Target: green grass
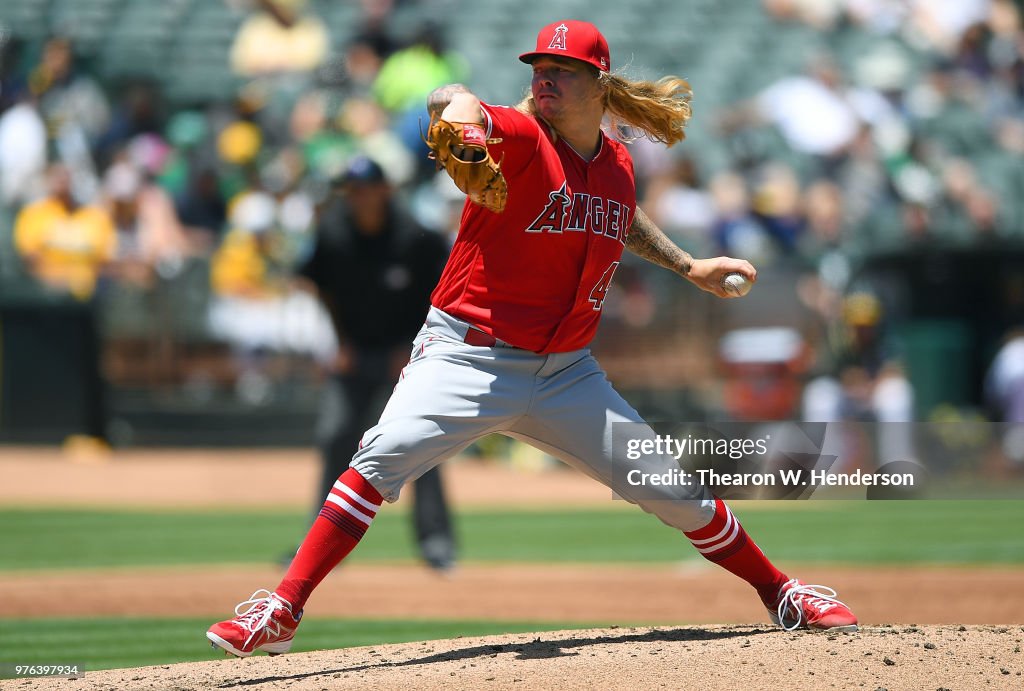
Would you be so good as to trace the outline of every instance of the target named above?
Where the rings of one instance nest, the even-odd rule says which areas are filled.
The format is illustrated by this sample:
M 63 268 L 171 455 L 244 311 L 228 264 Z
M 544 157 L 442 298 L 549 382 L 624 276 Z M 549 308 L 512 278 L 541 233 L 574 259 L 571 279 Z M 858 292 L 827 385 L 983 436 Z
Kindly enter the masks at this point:
M 110 668 L 133 667 L 181 662 L 223 659 L 223 655 L 211 649 L 204 636 L 211 619 L 91 618 L 87 619 L 0 619 L 0 662 L 35 664 L 84 664 L 87 671 Z M 303 651 L 473 636 L 592 627 L 598 625 L 516 622 L 432 620 L 338 620 L 313 619 L 303 624 L 292 651 Z
M 1024 501 L 830 501 L 761 508 L 738 503 L 732 507 L 752 536 L 774 560 L 850 563 L 896 563 L 1024 564 Z M 306 528 L 305 517 L 298 513 L 136 512 L 26 509 L 0 511 L 0 570 L 271 562 L 297 543 Z M 496 562 L 668 562 L 699 558 L 681 536 L 642 511 L 606 510 L 464 512 L 457 515 L 457 528 L 464 560 Z M 384 510 L 353 556 L 353 561 L 409 560 L 414 558 L 409 517 L 400 512 Z

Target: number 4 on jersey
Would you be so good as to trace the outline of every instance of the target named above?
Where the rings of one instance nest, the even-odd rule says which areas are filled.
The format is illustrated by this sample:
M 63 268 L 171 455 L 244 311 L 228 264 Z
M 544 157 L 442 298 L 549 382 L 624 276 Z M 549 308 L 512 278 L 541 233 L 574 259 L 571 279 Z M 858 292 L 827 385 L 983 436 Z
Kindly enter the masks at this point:
M 620 262 L 616 261 L 611 264 L 606 270 L 598 282 L 591 291 L 589 297 L 589 301 L 593 303 L 593 310 L 600 311 L 607 296 L 608 289 L 609 289 L 616 270 Z

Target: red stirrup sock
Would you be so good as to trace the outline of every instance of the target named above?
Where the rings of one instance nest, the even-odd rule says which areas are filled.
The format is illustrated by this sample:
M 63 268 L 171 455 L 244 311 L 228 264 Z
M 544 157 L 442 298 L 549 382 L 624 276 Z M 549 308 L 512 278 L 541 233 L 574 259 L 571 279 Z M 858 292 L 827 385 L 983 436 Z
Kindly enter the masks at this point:
M 750 538 L 724 502 L 715 497 L 715 513 L 710 522 L 702 528 L 684 533 L 694 546 L 704 557 L 743 579 L 755 588 L 767 607 L 773 607 L 778 599 L 779 589 L 789 579 L 771 563 L 761 550 Z
M 380 507 L 383 498 L 360 474 L 350 468 L 341 475 L 329 494 L 320 512 L 299 548 L 290 566 L 275 593 L 292 605 L 292 612 L 299 612 L 314 589 L 354 548 L 366 532 Z

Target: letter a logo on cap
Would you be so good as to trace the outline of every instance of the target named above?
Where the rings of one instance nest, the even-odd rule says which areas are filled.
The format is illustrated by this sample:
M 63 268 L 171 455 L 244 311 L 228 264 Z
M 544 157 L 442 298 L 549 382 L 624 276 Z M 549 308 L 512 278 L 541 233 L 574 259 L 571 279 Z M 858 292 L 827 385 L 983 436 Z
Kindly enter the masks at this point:
M 569 28 L 563 23 L 556 28 L 555 33 L 548 46 L 549 49 L 555 49 L 566 50 L 566 35 Z

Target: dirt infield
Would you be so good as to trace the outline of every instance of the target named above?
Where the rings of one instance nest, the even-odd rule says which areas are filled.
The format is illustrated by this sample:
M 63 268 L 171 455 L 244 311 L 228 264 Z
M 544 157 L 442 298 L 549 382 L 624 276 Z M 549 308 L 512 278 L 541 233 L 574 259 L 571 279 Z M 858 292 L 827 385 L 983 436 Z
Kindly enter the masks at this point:
M 612 629 L 497 636 L 354 648 L 274 657 L 259 657 L 87 673 L 83 679 L 10 682 L 10 688 L 38 690 L 61 689 L 131 689 L 163 691 L 207 688 L 306 691 L 329 689 L 592 689 L 596 688 L 739 689 L 1018 689 L 1024 684 L 1021 627 L 872 627 L 853 634 L 784 633 L 757 626 Z
M 315 591 L 306 608 L 311 617 L 489 619 L 515 621 L 567 621 L 596 624 L 689 624 L 748 623 L 767 619 L 748 585 L 712 566 L 701 563 L 687 566 L 612 565 L 466 564 L 445 578 L 417 565 L 356 565 L 340 567 Z M 58 616 L 210 616 L 230 614 L 230 607 L 260 587 L 273 588 L 283 572 L 265 565 L 247 567 L 205 567 L 0 573 L 4 616 L 29 617 Z M 812 566 L 792 571 L 806 579 L 834 586 L 865 623 L 950 624 L 1024 623 L 1024 596 L 1020 571 L 1011 569 L 893 567 L 858 570 Z
M 0 506 L 29 505 L 61 505 L 66 507 L 145 508 L 169 507 L 212 508 L 275 508 L 312 507 L 317 489 L 319 467 L 315 451 L 302 449 L 276 450 L 134 450 L 100 453 L 93 450 L 63 451 L 54 448 L 0 447 Z M 460 508 L 600 505 L 609 508 L 611 495 L 607 488 L 568 468 L 544 471 L 524 469 L 542 465 L 541 459 L 532 456 L 512 465 L 458 458 L 445 464 L 447 490 L 453 505 Z

